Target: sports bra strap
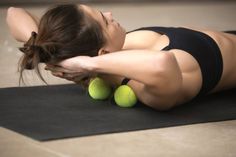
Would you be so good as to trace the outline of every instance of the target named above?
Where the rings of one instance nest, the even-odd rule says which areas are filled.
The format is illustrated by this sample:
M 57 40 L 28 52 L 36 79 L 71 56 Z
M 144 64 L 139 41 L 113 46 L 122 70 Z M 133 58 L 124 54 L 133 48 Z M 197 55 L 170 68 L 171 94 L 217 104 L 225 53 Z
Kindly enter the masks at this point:
M 122 81 L 121 85 L 125 85 L 131 80 L 128 78 L 124 78 Z

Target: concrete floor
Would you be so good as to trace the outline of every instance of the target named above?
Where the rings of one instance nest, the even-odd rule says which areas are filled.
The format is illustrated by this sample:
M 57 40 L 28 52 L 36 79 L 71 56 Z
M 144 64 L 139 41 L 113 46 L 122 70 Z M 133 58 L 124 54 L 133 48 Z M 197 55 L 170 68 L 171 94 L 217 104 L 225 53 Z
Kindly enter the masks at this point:
M 6 129 L 0 127 L 0 156 L 6 157 L 17 156 L 21 157 L 36 156 L 94 156 L 113 156 L 117 157 L 124 156 L 151 156 L 182 156 L 195 157 L 204 156 L 208 157 L 212 156 L 217 157 L 232 157 L 236 156 L 236 120 L 212 123 L 208 123 L 149 130 L 93 136 L 79 138 L 65 139 L 46 142 L 38 142 Z M 103 11 L 112 11 L 114 18 L 118 20 L 128 31 L 143 26 L 149 26 L 153 25 L 166 26 L 184 26 L 216 29 L 217 30 L 223 30 L 236 29 L 236 22 L 235 18 L 236 12 L 236 2 L 218 3 L 210 2 L 212 3 L 173 3 L 121 4 L 96 4 L 91 5 Z M 17 62 L 22 54 L 16 49 L 22 44 L 16 42 L 11 36 L 6 26 L 5 19 L 7 7 L 0 7 L 0 88 L 11 87 L 18 86 L 19 73 L 17 71 Z M 49 84 L 60 84 L 71 83 L 68 81 L 51 76 L 49 72 L 41 71 Z M 26 72 L 27 86 L 43 85 L 43 83 L 37 78 L 35 74 L 31 72 Z M 26 6 L 25 9 L 40 17 L 48 6 L 32 7 Z

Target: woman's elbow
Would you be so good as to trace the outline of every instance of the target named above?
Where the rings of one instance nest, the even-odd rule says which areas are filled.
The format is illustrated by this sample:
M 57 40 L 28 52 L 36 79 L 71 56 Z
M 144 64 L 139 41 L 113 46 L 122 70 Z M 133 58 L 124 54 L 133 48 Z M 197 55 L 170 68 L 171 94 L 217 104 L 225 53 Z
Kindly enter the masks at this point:
M 172 54 L 165 52 L 159 52 L 161 53 L 157 53 L 153 58 L 152 61 L 155 71 L 157 74 L 162 73 L 166 71 L 166 67 L 168 66 L 169 62 L 172 62 L 173 60 Z
M 6 18 L 6 22 L 9 28 L 13 27 L 13 25 L 15 25 L 16 18 L 20 11 L 24 9 L 13 7 L 9 7 L 7 10 Z M 19 20 L 18 18 L 17 20 Z
M 11 7 L 10 6 L 7 10 L 6 22 L 7 21 L 8 23 L 10 19 L 11 21 L 11 18 L 14 18 L 14 15 L 18 14 L 16 13 L 20 11 L 18 10 L 23 10 L 21 8 Z

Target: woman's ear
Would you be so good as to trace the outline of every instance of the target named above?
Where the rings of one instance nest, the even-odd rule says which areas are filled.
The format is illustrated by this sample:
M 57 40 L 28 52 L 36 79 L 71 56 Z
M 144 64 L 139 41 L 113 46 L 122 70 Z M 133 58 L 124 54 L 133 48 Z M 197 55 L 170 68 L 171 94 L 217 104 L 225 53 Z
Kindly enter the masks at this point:
M 106 50 L 103 48 L 101 48 L 98 52 L 98 56 L 110 53 L 110 51 Z

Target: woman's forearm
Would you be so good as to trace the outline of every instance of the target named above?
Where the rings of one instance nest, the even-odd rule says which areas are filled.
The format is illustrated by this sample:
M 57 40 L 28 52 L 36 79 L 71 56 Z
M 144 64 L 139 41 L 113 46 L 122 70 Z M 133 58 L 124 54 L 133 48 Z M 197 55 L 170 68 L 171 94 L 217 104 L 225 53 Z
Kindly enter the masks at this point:
M 138 81 L 147 85 L 156 82 L 158 78 L 157 79 L 157 74 L 162 70 L 161 63 L 162 57 L 164 53 L 160 52 L 145 50 L 126 50 L 128 51 L 123 51 L 111 53 L 99 56 L 93 57 L 92 56 L 92 60 L 93 64 L 92 63 L 93 68 L 91 68 L 93 72 L 111 74 L 123 76 Z
M 21 42 L 25 42 L 30 38 L 32 30 L 33 31 L 38 32 L 38 23 L 36 18 L 35 18 L 22 8 L 18 8 L 10 7 L 7 12 L 7 14 L 6 21 L 10 31 L 13 36 L 17 41 Z

